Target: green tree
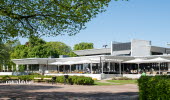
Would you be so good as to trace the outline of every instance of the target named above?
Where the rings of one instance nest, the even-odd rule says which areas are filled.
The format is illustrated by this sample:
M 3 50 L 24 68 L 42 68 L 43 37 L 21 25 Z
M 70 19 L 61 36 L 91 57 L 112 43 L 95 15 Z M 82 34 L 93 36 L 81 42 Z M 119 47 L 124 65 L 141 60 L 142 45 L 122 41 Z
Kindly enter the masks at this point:
M 28 50 L 29 48 L 25 45 L 18 45 L 18 47 L 17 45 L 11 53 L 11 59 L 15 59 L 28 58 Z
M 74 50 L 80 50 L 89 49 L 93 49 L 93 43 L 89 43 L 81 42 L 83 43 L 75 44 L 74 46 Z
M 4 64 L 10 60 L 10 56 L 8 48 L 6 47 L 4 43 L 0 42 L 0 64 Z
M 46 42 L 42 39 L 37 37 L 31 37 L 28 42 L 24 45 L 20 45 L 16 46 L 11 54 L 11 58 L 14 59 L 28 58 L 32 58 L 36 57 L 37 58 L 41 58 L 54 57 L 56 58 L 60 56 L 58 55 L 64 55 L 77 56 L 73 54 L 75 53 L 72 53 L 71 47 L 70 47 L 65 44 L 61 42 Z
M 29 40 L 26 44 L 27 46 L 32 47 L 40 45 L 46 44 L 46 41 L 45 41 L 37 36 L 33 36 L 33 35 L 29 37 Z
M 103 12 L 108 5 L 108 3 L 112 0 L 0 0 L 0 37 L 4 39 L 5 38 L 21 36 L 24 37 L 28 37 L 31 35 L 40 36 L 44 35 L 49 36 L 56 36 L 62 34 L 66 34 L 73 35 L 79 32 L 80 30 L 85 28 L 85 24 L 91 20 L 92 18 L 96 17 L 97 14 Z
M 67 46 L 65 43 L 59 42 L 47 42 L 46 46 L 47 44 L 51 49 L 51 51 L 56 51 L 58 54 L 57 58 L 58 57 L 60 56 L 58 55 L 69 55 L 70 53 L 71 51 L 72 53 L 71 47 Z M 53 55 L 52 54 L 52 56 L 53 56 Z

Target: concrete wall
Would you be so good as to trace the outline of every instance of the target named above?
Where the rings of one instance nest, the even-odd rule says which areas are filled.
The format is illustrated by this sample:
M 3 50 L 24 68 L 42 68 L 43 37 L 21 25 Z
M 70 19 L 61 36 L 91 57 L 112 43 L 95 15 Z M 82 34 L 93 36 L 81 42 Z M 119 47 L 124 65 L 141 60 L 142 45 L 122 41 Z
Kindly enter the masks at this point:
M 0 72 L 0 75 L 28 75 L 29 72 Z
M 131 43 L 131 56 L 147 56 L 151 55 L 151 42 L 150 41 L 142 40 L 132 40 Z
M 101 79 L 107 79 L 115 77 L 121 77 L 123 75 L 117 74 L 100 74 L 102 75 Z
M 123 77 L 132 78 L 133 79 L 140 78 L 141 74 L 123 74 Z
M 12 72 L 0 72 L 0 75 L 12 75 Z

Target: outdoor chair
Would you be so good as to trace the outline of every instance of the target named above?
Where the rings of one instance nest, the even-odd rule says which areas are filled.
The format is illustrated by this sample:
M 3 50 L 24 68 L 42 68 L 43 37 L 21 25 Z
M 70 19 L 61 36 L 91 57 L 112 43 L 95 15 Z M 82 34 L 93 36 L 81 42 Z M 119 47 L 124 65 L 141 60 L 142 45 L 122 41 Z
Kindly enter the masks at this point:
M 153 75 L 156 75 L 158 73 L 155 71 L 153 71 Z
M 38 77 L 34 77 L 34 80 L 37 82 L 42 82 L 42 78 Z
M 163 75 L 167 75 L 167 72 L 163 72 Z

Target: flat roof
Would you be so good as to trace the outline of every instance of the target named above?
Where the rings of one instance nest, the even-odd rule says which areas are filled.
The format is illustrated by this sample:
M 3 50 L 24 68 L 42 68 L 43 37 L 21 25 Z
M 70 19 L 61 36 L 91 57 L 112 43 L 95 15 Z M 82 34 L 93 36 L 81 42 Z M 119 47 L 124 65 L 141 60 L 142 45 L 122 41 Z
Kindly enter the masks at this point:
M 90 49 L 80 50 L 72 51 L 78 55 L 93 55 L 102 54 L 111 53 L 111 48 L 103 48 L 99 49 Z

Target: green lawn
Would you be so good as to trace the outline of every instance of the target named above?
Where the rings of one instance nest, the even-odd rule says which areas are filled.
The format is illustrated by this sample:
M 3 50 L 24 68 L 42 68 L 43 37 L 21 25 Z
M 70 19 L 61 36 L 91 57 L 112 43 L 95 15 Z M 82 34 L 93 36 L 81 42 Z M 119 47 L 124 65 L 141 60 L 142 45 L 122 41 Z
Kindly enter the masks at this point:
M 107 82 L 115 83 L 124 84 L 137 84 L 137 80 L 107 80 Z
M 95 80 L 94 85 L 104 86 L 105 85 L 114 85 L 111 83 L 105 83 L 97 81 L 96 82 Z
M 102 86 L 111 85 L 118 85 L 131 84 L 137 84 L 137 80 L 108 80 L 105 82 L 100 82 L 99 80 L 95 80 L 94 85 Z

